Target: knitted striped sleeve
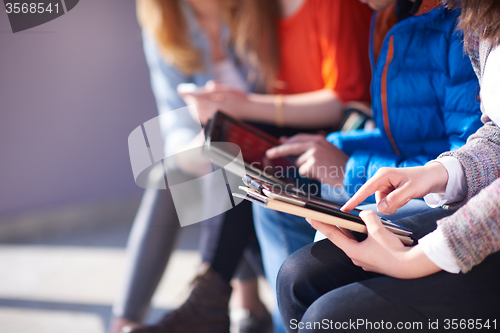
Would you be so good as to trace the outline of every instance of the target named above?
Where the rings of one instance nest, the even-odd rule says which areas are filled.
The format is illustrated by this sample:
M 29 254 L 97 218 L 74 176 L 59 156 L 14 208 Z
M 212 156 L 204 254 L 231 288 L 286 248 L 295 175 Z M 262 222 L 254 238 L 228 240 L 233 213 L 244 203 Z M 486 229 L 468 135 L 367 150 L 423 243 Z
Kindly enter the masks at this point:
M 460 206 L 480 192 L 484 188 L 500 177 L 500 129 L 495 123 L 491 121 L 485 116 L 481 119 L 485 122 L 484 126 L 480 128 L 477 132 L 469 137 L 466 145 L 454 151 L 444 153 L 439 157 L 446 156 L 451 156 L 457 158 L 461 164 L 463 168 L 467 183 L 467 194 L 466 198 L 463 202 L 452 205 L 455 206 Z
M 498 179 L 474 197 L 454 214 L 437 222 L 444 235 L 448 245 L 461 269 L 461 271 L 465 273 L 471 270 L 473 266 L 477 265 L 484 260 L 487 256 L 500 250 L 500 179 Z
M 470 271 L 473 267 L 481 262 L 489 255 L 500 250 L 500 128 L 484 114 L 482 118 L 484 126 L 468 139 L 467 144 L 457 150 L 445 153 L 440 156 L 451 156 L 457 158 L 461 164 L 467 181 L 467 195 L 465 201 L 452 205 L 458 206 L 468 202 L 454 214 L 438 222 L 448 245 L 463 273 Z M 472 64 L 481 83 L 486 60 L 491 48 L 487 41 L 481 41 L 481 46 L 477 35 L 474 42 L 469 45 L 469 52 Z

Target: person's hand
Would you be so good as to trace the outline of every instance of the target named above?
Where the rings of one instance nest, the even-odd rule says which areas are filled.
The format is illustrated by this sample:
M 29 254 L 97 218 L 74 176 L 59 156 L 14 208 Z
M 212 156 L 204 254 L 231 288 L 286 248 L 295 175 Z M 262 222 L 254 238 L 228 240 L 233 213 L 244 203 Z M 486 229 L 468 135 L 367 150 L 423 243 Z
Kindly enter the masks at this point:
M 368 236 L 363 242 L 358 242 L 336 226 L 327 224 L 313 220 L 308 220 L 312 227 L 321 232 L 333 243 L 343 251 L 352 261 L 357 266 L 361 267 L 366 271 L 370 271 L 402 279 L 410 279 L 423 277 L 442 270 L 429 259 L 418 245 L 414 247 L 405 247 L 399 238 L 390 231 L 385 228 L 376 214 L 372 211 L 364 211 L 359 214 L 367 226 Z
M 433 162 L 424 166 L 405 168 L 388 168 L 384 167 L 378 170 L 375 175 L 366 182 L 356 193 L 340 210 L 350 211 L 363 202 L 366 198 L 375 193 L 378 212 L 386 214 L 393 214 L 412 199 L 417 198 L 421 198 L 430 193 L 445 193 L 448 177 L 447 169 L 439 162 Z
M 325 137 L 321 135 L 299 134 L 283 141 L 282 145 L 269 149 L 266 153 L 266 157 L 273 159 L 280 157 L 292 155 L 299 156 L 296 162 L 297 167 L 299 167 L 299 172 L 302 176 L 316 179 L 332 186 L 343 184 L 345 166 L 349 157 L 331 143 L 327 141 Z
M 201 123 L 205 125 L 207 121 L 212 118 L 216 111 L 220 110 L 239 119 L 245 111 L 245 106 L 249 103 L 248 98 L 246 93 L 223 84 L 217 83 L 213 81 L 209 81 L 205 86 L 194 92 L 188 93 L 178 93 L 183 98 L 187 105 L 194 105 L 196 108 L 190 108 L 190 111 L 195 119 L 199 117 Z

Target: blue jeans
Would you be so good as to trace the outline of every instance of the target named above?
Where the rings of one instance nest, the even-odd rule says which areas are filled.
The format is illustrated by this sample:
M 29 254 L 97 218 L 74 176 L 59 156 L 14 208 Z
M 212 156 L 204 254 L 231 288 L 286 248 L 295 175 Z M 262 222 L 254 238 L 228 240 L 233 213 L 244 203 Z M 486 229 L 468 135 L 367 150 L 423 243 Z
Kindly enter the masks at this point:
M 315 231 L 307 222 L 304 218 L 297 217 L 271 210 L 265 208 L 254 204 L 253 209 L 256 233 L 261 249 L 265 275 L 268 282 L 273 292 L 276 293 L 276 281 L 279 269 L 286 258 L 292 253 L 313 241 L 315 233 Z M 274 333 L 285 333 L 285 329 L 281 321 L 277 306 L 273 314 Z
M 321 322 L 334 323 L 337 327 L 329 327 L 329 331 L 357 331 L 348 325 L 341 327 L 341 323 L 362 321 L 374 323 L 384 322 L 393 324 L 394 331 L 398 322 L 419 324 L 421 328 L 412 331 L 430 332 L 445 331 L 446 319 L 455 318 L 465 320 L 469 319 L 500 320 L 500 288 L 498 282 L 498 269 L 500 261 L 500 253 L 493 254 L 467 274 L 452 274 L 441 272 L 419 279 L 403 280 L 365 271 L 356 265 L 338 248 L 326 239 L 305 247 L 291 255 L 282 266 L 278 278 L 277 289 L 281 315 L 289 333 L 302 332 L 323 332 L 327 329 L 315 329 L 301 328 L 298 322 L 309 323 Z M 442 209 L 435 210 L 398 220 L 404 227 L 415 228 L 415 236 L 419 239 L 436 228 L 436 221 L 454 212 Z M 366 327 L 357 327 L 358 331 L 372 331 Z M 430 320 L 437 326 L 432 331 L 429 326 Z
M 255 227 L 257 236 L 261 249 L 265 275 L 268 282 L 275 293 L 276 291 L 276 281 L 279 269 L 283 263 L 292 253 L 313 242 L 315 234 L 315 230 L 303 218 L 290 215 L 271 210 L 254 204 L 253 209 Z M 421 200 L 413 200 L 396 213 L 387 217 L 393 221 L 405 217 L 420 213 L 431 209 Z M 273 314 L 273 320 L 275 328 L 275 333 L 284 333 L 285 331 L 278 313 L 275 311 Z M 371 209 L 376 210 L 375 205 L 367 205 L 365 209 Z

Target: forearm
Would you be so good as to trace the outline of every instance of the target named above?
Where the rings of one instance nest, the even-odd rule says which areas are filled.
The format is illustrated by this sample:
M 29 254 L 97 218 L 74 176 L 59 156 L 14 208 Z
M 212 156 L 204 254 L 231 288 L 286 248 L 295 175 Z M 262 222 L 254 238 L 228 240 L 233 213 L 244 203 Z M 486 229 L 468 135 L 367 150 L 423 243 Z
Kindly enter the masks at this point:
M 490 121 L 488 122 L 469 138 L 466 145 L 457 150 L 445 153 L 440 156 L 451 156 L 457 158 L 462 165 L 467 181 L 467 200 L 471 198 L 484 188 L 493 182 L 496 178 L 500 177 L 500 167 L 498 161 L 500 161 L 500 128 Z
M 446 204 L 459 202 L 463 201 L 467 194 L 467 185 L 465 175 L 461 163 L 455 158 L 451 156 L 444 156 L 427 164 L 440 164 L 447 170 L 447 179 L 441 179 L 444 183 L 444 191 L 438 192 L 433 190 L 424 197 L 425 202 L 432 208 L 440 207 Z
M 423 277 L 442 270 L 430 260 L 419 245 L 411 248 L 404 246 L 400 240 L 390 231 L 383 226 L 378 216 L 372 211 L 363 211 L 359 214 L 365 223 L 368 232 L 368 236 L 364 241 L 359 242 L 335 226 L 312 220 L 308 220 L 314 228 L 326 235 L 328 239 L 345 252 L 352 260 L 354 264 L 361 267 L 365 270 L 371 271 L 402 279 L 411 279 Z
M 437 266 L 434 262 L 430 260 L 424 252 L 421 246 L 417 245 L 412 248 L 406 252 L 404 252 L 400 262 L 396 264 L 394 272 L 389 272 L 388 276 L 389 275 L 400 278 L 407 279 L 412 279 L 424 277 L 441 271 L 441 268 Z
M 333 91 L 325 89 L 306 93 L 289 95 L 285 95 L 283 101 L 283 105 L 284 125 L 289 127 L 316 128 L 332 127 L 339 124 L 342 114 L 342 102 Z M 245 120 L 275 124 L 277 119 L 276 114 L 276 95 L 250 94 L 248 98 L 248 102 L 243 108 L 241 117 Z
M 500 178 L 473 198 L 464 206 L 453 215 L 439 221 L 438 224 L 442 230 L 448 245 L 452 251 L 462 271 L 467 272 L 482 261 L 489 255 L 500 250 L 500 210 L 499 206 L 500 190 Z

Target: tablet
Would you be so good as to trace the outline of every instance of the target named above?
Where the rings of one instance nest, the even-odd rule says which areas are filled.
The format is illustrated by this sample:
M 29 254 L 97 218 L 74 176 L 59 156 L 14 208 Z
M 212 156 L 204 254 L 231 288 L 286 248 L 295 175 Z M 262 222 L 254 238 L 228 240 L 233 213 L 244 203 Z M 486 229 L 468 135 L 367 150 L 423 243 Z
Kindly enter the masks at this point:
M 249 124 L 231 117 L 220 111 L 218 111 L 207 125 L 206 139 L 209 149 L 214 151 L 217 155 L 223 155 L 227 158 L 235 157 L 237 153 L 229 151 L 224 151 L 223 146 L 214 144 L 218 142 L 223 143 L 229 142 L 235 144 L 240 148 L 245 166 L 252 171 L 254 176 L 267 178 L 279 183 L 286 182 L 293 182 L 294 178 L 290 174 L 295 175 L 298 171 L 295 165 L 295 158 L 291 157 L 284 157 L 273 159 L 267 158 L 265 154 L 267 150 L 276 146 L 280 145 L 280 141 L 276 138 L 268 134 Z
M 279 187 L 270 185 L 263 182 L 248 175 L 246 175 L 242 180 L 245 185 L 255 193 L 259 193 L 270 199 L 286 202 L 293 205 L 308 208 L 322 213 L 331 215 L 357 223 L 365 224 L 359 216 L 360 211 L 362 210 L 356 209 L 350 212 L 346 212 L 339 210 L 342 206 L 341 204 L 323 199 L 309 194 L 305 195 L 300 193 L 294 193 L 290 191 L 286 191 Z M 385 227 L 397 234 L 408 236 L 413 235 L 411 230 L 389 220 L 381 217 L 379 217 L 380 220 Z
M 244 196 L 239 193 L 233 193 L 233 196 L 247 200 L 266 208 L 293 215 L 313 219 L 329 224 L 334 225 L 354 231 L 367 234 L 367 227 L 359 216 L 344 212 L 334 209 L 327 211 L 322 208 L 311 206 L 304 202 L 297 202 L 268 197 L 265 193 L 260 193 L 246 186 L 241 186 L 240 189 L 247 193 Z M 384 224 L 387 229 L 392 232 L 406 245 L 415 245 L 415 240 L 407 230 L 390 225 Z

